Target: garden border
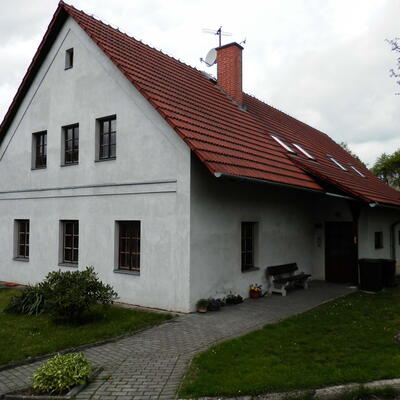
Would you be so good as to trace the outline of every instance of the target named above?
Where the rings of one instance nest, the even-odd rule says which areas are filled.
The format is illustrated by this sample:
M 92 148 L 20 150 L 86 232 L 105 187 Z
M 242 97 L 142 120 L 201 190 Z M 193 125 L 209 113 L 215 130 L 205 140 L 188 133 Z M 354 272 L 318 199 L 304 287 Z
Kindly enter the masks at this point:
M 365 383 L 354 383 L 339 385 L 325 387 L 317 389 L 305 389 L 286 392 L 273 392 L 261 395 L 252 395 L 232 397 L 233 396 L 227 397 L 220 396 L 212 397 L 203 397 L 195 399 L 189 398 L 179 398 L 179 400 L 283 400 L 312 393 L 313 398 L 316 400 L 322 399 L 326 400 L 339 398 L 338 396 L 348 392 L 356 390 L 362 387 L 370 389 L 381 389 L 387 387 L 389 387 L 400 390 L 400 378 L 396 378 L 392 379 L 388 379 L 367 382 Z
M 79 393 L 83 390 L 103 371 L 103 367 L 98 367 L 91 373 L 88 379 L 85 383 L 74 386 L 70 391 L 64 395 L 29 395 L 17 394 L 22 391 L 29 388 L 21 389 L 11 392 L 3 394 L 0 399 L 17 400 L 68 400 L 73 398 Z

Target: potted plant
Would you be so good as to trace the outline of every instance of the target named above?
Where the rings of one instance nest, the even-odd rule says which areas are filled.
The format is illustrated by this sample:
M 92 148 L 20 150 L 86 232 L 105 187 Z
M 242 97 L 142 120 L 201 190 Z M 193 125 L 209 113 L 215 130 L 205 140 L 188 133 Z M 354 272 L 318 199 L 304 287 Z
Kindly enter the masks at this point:
M 209 298 L 208 301 L 208 305 L 207 307 L 208 311 L 219 311 L 221 307 L 221 303 L 220 303 L 219 299 Z
M 207 312 L 208 307 L 209 303 L 210 302 L 206 299 L 202 299 L 198 300 L 198 301 L 196 305 L 197 307 L 197 312 L 203 313 Z
M 261 297 L 262 293 L 262 285 L 255 284 L 251 284 L 249 288 L 249 294 L 250 298 L 257 299 Z
M 230 305 L 241 304 L 239 303 L 243 302 L 243 297 L 238 294 L 233 294 L 231 293 L 227 295 L 224 300 L 225 304 Z

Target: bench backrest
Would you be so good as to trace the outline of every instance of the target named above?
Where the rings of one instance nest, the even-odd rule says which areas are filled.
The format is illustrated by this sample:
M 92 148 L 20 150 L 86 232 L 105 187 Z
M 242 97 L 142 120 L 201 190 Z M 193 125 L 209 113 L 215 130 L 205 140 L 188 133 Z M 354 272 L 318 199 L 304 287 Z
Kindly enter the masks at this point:
M 299 269 L 296 263 L 289 263 L 291 264 L 287 264 L 274 266 L 267 267 L 267 275 L 273 276 L 275 275 L 279 275 L 292 273 Z

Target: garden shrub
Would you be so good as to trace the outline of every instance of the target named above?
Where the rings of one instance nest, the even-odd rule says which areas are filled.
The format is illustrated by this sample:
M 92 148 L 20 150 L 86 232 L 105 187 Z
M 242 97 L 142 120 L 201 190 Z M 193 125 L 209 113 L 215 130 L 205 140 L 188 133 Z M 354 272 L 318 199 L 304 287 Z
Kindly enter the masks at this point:
M 41 288 L 37 285 L 33 286 L 28 286 L 24 288 L 20 294 L 15 296 L 11 297 L 10 301 L 4 311 L 10 313 L 19 314 L 34 315 L 38 315 L 42 313 L 44 309 L 44 299 L 43 294 Z
M 92 371 L 91 365 L 82 353 L 72 353 L 63 355 L 58 354 L 50 359 L 44 364 L 37 369 L 31 378 L 33 391 L 38 394 L 62 394 L 67 392 L 73 387 L 77 385 L 86 383 Z
M 112 304 L 117 294 L 110 285 L 102 283 L 95 272 L 93 267 L 88 267 L 84 270 L 68 271 L 55 271 L 48 274 L 43 282 L 39 284 L 45 300 L 45 310 L 56 319 L 60 319 L 72 322 L 76 322 L 80 320 L 85 312 L 91 311 L 92 307 L 97 304 L 108 306 Z
M 243 302 L 243 298 L 241 295 L 237 294 L 229 294 L 225 297 L 224 301 L 227 305 L 238 304 Z

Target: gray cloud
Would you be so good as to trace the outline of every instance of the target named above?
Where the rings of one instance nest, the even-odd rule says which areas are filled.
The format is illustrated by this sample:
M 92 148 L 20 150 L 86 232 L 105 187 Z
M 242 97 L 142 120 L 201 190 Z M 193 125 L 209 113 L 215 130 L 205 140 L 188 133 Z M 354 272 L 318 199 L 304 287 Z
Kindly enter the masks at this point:
M 272 105 L 328 133 L 334 140 L 347 142 L 365 161 L 372 163 L 382 151 L 391 152 L 400 146 L 400 97 L 394 95 L 397 89 L 394 80 L 389 78 L 388 70 L 395 65 L 395 56 L 383 39 L 399 36 L 398 19 L 400 12 L 400 2 L 393 0 L 327 0 L 257 1 L 221 0 L 217 2 L 209 0 L 132 0 L 71 0 L 76 7 L 90 13 L 157 48 L 191 65 L 215 74 L 215 67 L 209 69 L 198 60 L 217 44 L 216 37 L 202 33 L 202 28 L 217 28 L 221 25 L 234 36 L 223 39 L 240 41 L 248 37 L 244 53 L 244 89 Z M 0 18 L 0 118 L 5 113 L 56 8 L 58 0 L 15 0 L 2 11 Z

